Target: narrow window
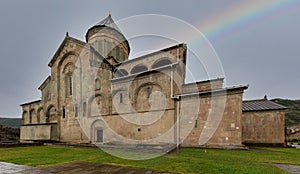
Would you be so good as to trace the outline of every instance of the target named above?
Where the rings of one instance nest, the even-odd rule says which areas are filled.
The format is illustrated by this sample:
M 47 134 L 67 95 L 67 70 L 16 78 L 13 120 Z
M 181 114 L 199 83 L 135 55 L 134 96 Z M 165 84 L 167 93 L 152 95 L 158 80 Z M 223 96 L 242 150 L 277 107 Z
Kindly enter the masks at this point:
M 73 93 L 72 84 L 72 77 L 70 76 L 68 77 L 69 87 L 69 94 L 71 97 Z
M 116 59 L 120 60 L 120 49 L 118 45 L 116 48 Z
M 78 108 L 77 103 L 74 108 L 75 108 L 75 117 L 79 116 L 78 115 Z
M 62 117 L 65 118 L 66 118 L 66 111 L 64 106 L 63 105 L 62 113 Z
M 147 98 L 150 98 L 151 92 L 151 88 L 149 87 L 147 87 Z
M 195 122 L 194 128 L 197 128 L 198 127 L 198 123 L 196 119 Z
M 47 95 L 47 99 L 48 101 L 51 100 L 51 94 L 48 90 Z
M 95 82 L 95 90 L 99 90 L 100 88 L 100 83 L 99 79 L 96 79 Z
M 32 116 L 30 112 L 29 119 L 29 124 L 32 124 Z
M 107 42 L 108 41 L 104 40 L 103 47 L 103 57 L 106 57 L 107 55 Z
M 98 49 L 99 53 L 103 56 L 103 41 L 99 41 Z
M 120 93 L 120 103 L 123 103 L 123 95 L 124 94 Z
M 87 106 L 85 101 L 83 104 L 83 116 L 86 116 L 86 108 Z

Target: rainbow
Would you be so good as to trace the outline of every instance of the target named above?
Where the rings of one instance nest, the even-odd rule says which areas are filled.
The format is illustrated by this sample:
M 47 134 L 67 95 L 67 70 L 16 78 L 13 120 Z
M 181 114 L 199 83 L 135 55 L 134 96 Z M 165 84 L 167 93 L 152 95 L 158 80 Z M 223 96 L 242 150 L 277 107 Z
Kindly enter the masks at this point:
M 236 5 L 234 5 L 211 17 L 207 18 L 207 20 L 200 23 L 196 26 L 210 41 L 224 37 L 232 33 L 245 29 L 258 23 L 266 22 L 270 19 L 276 18 L 276 17 L 288 14 L 295 10 L 299 10 L 300 6 L 300 0 L 248 0 L 243 2 L 238 1 Z

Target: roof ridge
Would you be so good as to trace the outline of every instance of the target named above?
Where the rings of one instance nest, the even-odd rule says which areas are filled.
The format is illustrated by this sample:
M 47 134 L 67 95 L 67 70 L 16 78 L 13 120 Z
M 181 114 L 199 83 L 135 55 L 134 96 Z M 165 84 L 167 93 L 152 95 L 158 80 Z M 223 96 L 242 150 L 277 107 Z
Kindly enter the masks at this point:
M 111 14 L 109 12 L 109 15 L 105 18 L 96 24 L 95 26 L 105 26 L 115 29 L 121 33 L 121 31 L 112 18 Z
M 249 102 L 262 101 L 271 101 L 267 99 L 253 99 L 251 100 L 243 100 L 243 102 Z
M 253 100 L 243 101 L 242 110 L 245 111 L 255 111 L 272 110 L 281 110 L 286 109 L 288 108 L 284 106 L 270 100 L 264 99 L 259 99 L 257 100 Z

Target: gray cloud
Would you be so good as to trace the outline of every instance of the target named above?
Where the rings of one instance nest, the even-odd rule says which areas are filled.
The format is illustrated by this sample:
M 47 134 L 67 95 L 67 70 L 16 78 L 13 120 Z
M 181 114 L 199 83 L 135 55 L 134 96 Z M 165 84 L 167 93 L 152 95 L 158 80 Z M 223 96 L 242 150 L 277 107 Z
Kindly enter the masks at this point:
M 227 7 L 237 5 L 235 0 L 220 1 L 216 0 L 208 1 L 204 0 L 178 1 L 167 0 L 163 1 L 149 1 L 131 0 L 124 2 L 114 0 L 90 1 L 50 1 L 30 0 L 24 1 L 1 1 L 0 12 L 0 36 L 1 40 L 0 55 L 1 62 L 0 67 L 0 115 L 5 116 L 21 117 L 19 104 L 40 98 L 40 94 L 37 88 L 50 73 L 47 65 L 64 37 L 67 30 L 73 37 L 83 40 L 87 29 L 111 13 L 116 20 L 135 15 L 148 13 L 170 15 L 196 25 L 207 20 Z M 300 26 L 300 6 L 295 6 L 292 11 L 279 12 L 263 21 L 255 21 L 245 28 L 229 33 L 221 39 L 209 38 L 217 52 L 223 64 L 228 86 L 250 83 L 250 87 L 245 94 L 245 98 L 260 98 L 267 93 L 270 98 L 276 97 L 291 98 L 300 98 L 299 90 L 300 86 L 299 56 Z M 193 67 L 195 74 L 199 74 L 198 79 L 203 79 L 202 72 L 197 72 L 197 68 Z M 143 46 L 147 48 L 147 40 Z M 139 47 L 133 43 L 132 47 Z M 126 34 L 126 30 L 122 30 Z

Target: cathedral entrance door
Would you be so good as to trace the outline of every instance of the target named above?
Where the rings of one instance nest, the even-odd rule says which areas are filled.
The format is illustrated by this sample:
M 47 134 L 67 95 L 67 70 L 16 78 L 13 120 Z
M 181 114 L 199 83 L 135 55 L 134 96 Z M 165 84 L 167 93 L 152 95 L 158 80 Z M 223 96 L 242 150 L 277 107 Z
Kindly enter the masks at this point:
M 103 142 L 103 130 L 97 130 L 97 142 Z

